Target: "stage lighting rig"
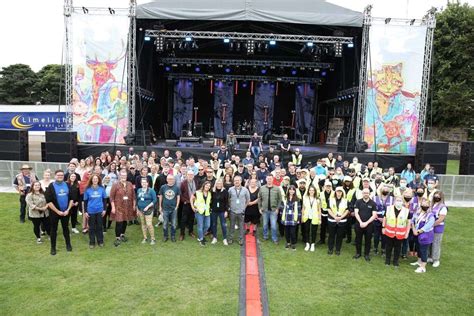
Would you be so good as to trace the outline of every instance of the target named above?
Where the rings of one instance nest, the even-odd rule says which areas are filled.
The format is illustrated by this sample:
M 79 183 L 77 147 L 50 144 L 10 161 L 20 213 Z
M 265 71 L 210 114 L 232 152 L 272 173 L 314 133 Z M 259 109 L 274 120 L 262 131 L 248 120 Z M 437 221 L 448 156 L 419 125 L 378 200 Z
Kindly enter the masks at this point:
M 155 41 L 156 49 L 157 52 L 163 52 L 165 47 L 164 42 L 164 38 L 160 36 L 158 37 L 157 37 Z
M 335 57 L 342 57 L 342 43 L 335 43 L 334 46 L 335 53 Z

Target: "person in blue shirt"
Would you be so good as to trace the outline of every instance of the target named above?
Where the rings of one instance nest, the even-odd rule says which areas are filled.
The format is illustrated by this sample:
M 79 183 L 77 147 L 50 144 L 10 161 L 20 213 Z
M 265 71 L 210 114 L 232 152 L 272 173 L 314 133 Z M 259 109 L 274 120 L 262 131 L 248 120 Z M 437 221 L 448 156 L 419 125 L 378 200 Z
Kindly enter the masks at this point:
M 94 173 L 89 180 L 83 197 L 85 214 L 86 218 L 88 218 L 89 228 L 89 248 L 94 249 L 97 240 L 99 247 L 104 247 L 103 226 L 102 220 L 106 213 L 106 192 L 101 182 L 101 177 Z
M 137 192 L 137 203 L 138 215 L 140 218 L 141 226 L 143 234 L 143 239 L 142 244 L 146 244 L 148 240 L 147 235 L 147 230 L 150 235 L 151 240 L 150 243 L 151 245 L 155 245 L 156 243 L 153 225 L 152 222 L 154 209 L 157 201 L 157 197 L 155 189 L 149 188 L 149 184 L 146 178 L 142 178 L 141 183 L 141 188 Z M 171 174 L 170 176 L 174 178 Z
M 326 168 L 322 165 L 322 160 L 320 159 L 318 159 L 316 167 L 314 167 L 314 170 L 317 176 L 318 176 L 322 175 L 327 176 L 327 172 L 328 172 Z
M 68 224 L 69 224 L 69 212 L 73 205 L 73 201 L 70 196 L 70 189 L 68 184 L 64 180 L 64 171 L 58 169 L 55 173 L 55 181 L 50 184 L 47 189 L 45 194 L 46 202 L 48 203 L 48 207 L 50 211 L 51 225 L 50 229 L 51 251 L 51 255 L 56 255 L 56 243 L 58 224 L 60 220 L 62 228 L 66 244 L 66 249 L 69 253 L 72 249 Z
M 408 163 L 406 167 L 401 173 L 400 178 L 405 178 L 407 181 L 407 183 L 410 183 L 415 180 L 416 173 L 415 172 L 412 168 L 412 167 L 411 163 Z

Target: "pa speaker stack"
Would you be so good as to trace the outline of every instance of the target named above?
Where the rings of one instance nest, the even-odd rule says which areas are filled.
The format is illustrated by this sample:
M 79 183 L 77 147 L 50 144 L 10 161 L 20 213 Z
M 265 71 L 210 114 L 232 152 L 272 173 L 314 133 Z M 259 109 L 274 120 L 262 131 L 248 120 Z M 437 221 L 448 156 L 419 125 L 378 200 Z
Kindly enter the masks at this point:
M 459 174 L 462 175 L 474 175 L 474 141 L 469 141 L 471 142 L 462 142 L 461 147 L 460 163 L 459 168 Z
M 435 169 L 435 173 L 440 174 L 445 174 L 446 170 L 449 148 L 449 143 L 445 142 L 433 141 L 418 141 L 416 149 L 415 166 L 416 170 L 421 171 L 428 162 Z
M 77 132 L 65 132 L 56 131 L 52 132 L 46 132 L 46 140 L 44 149 L 46 156 L 46 161 L 51 162 L 69 162 L 73 158 L 77 158 Z
M 26 130 L 16 130 L 2 129 L 0 132 L 0 160 L 26 161 L 30 160 L 29 159 L 28 133 Z

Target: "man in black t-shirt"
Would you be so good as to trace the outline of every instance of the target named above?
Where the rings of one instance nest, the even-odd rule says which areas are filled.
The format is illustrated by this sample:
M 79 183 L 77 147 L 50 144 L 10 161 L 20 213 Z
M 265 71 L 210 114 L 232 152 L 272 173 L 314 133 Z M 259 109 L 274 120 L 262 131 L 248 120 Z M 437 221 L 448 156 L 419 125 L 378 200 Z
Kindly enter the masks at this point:
M 370 197 L 370 191 L 368 188 L 364 188 L 362 191 L 363 198 L 356 201 L 354 208 L 355 216 L 357 221 L 355 226 L 356 240 L 355 238 L 356 246 L 356 255 L 352 258 L 357 259 L 361 257 L 361 252 L 362 236 L 364 236 L 365 242 L 364 257 L 366 261 L 370 261 L 370 253 L 371 243 L 373 231 L 373 222 L 377 217 L 377 208 L 375 203 Z
M 283 138 L 280 142 L 280 152 L 281 150 L 280 156 L 282 162 L 285 162 L 286 157 L 289 157 L 290 153 L 291 144 L 287 134 L 285 134 L 284 133 Z

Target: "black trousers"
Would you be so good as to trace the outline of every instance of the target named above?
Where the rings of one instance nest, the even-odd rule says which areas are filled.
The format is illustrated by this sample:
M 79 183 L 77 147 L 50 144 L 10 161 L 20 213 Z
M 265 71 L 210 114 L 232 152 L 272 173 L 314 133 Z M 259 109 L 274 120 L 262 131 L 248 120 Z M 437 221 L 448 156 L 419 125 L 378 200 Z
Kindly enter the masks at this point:
M 177 227 L 181 227 L 182 218 L 183 210 L 183 206 L 184 204 L 180 202 L 179 207 L 178 205 L 177 218 Z
M 353 218 L 350 214 L 347 218 L 346 231 L 346 236 L 349 241 L 352 239 L 352 229 L 354 222 L 354 216 Z M 354 213 L 349 213 L 352 214 Z
M 279 232 L 281 238 L 283 238 L 285 234 L 285 226 L 282 224 L 281 219 L 281 213 L 279 213 L 277 217 L 277 220 Z
M 43 231 L 45 231 L 49 236 L 50 232 L 50 221 L 49 217 L 42 217 L 38 218 L 29 218 L 32 220 L 33 224 L 33 230 L 36 237 L 36 238 L 40 238 L 41 236 L 40 231 L 40 227 L 43 226 Z
M 393 263 L 398 263 L 399 258 L 401 251 L 401 247 L 403 240 L 397 239 L 396 237 L 392 238 L 385 237 L 386 252 L 385 254 L 386 258 L 385 263 L 386 263 L 390 264 L 391 258 L 392 250 L 393 248 Z
M 373 234 L 374 240 L 374 246 L 375 250 L 378 250 L 378 245 L 380 241 L 381 243 L 381 247 L 382 251 L 385 250 L 386 240 L 386 236 L 382 234 L 382 224 L 381 222 L 377 222 L 375 223 L 374 224 L 374 236 Z
M 103 218 L 101 212 L 99 213 L 93 214 L 89 214 L 89 244 L 91 245 L 95 245 L 97 240 L 98 245 L 99 244 L 103 244 L 104 243 L 103 232 L 103 224 L 102 222 Z
M 119 238 L 120 236 L 125 234 L 127 226 L 127 221 L 124 221 L 120 222 L 116 222 L 115 230 L 115 234 L 116 238 Z
M 106 213 L 105 215 L 102 219 L 103 227 L 103 231 L 106 232 L 108 228 L 112 227 L 111 226 L 112 221 L 110 220 L 111 208 L 111 204 L 109 198 L 107 198 L 106 201 Z
M 363 228 L 361 228 L 359 223 L 357 222 L 355 225 L 355 236 L 356 250 L 356 254 L 363 254 L 361 253 L 362 243 L 362 239 L 364 236 L 364 256 L 368 256 L 370 255 L 371 243 L 373 234 L 373 230 L 374 228 L 373 223 L 370 223 L 367 227 Z
M 311 220 L 309 219 L 303 224 L 303 242 L 306 243 L 315 243 L 318 227 L 318 225 L 312 225 Z
M 70 213 L 70 217 L 71 223 L 72 228 L 76 228 L 77 223 L 78 223 L 77 219 L 78 213 L 78 206 L 73 206 L 70 210 L 69 215 Z
M 193 232 L 194 219 L 195 215 L 189 203 L 183 205 L 182 214 L 181 225 L 180 227 L 181 235 L 185 236 L 185 231 L 186 227 L 188 228 L 188 232 L 191 233 Z
M 328 217 L 326 216 L 321 216 L 321 220 L 320 239 L 322 242 L 325 242 L 326 238 L 327 229 L 328 221 Z
M 291 226 L 287 225 L 289 226 L 284 226 L 285 228 L 285 235 L 287 244 L 290 244 L 295 245 L 296 243 L 296 226 Z
M 346 227 L 347 223 L 346 222 L 340 223 L 342 222 L 338 223 L 328 221 L 328 228 L 329 232 L 328 241 L 328 250 L 332 251 L 334 250 L 334 246 L 335 244 L 335 249 L 336 251 L 340 251 L 342 246 L 342 241 L 344 237 L 346 231 Z
M 26 213 L 26 195 L 20 195 L 19 202 L 20 200 L 20 219 L 21 221 L 25 221 Z
M 56 244 L 58 225 L 60 221 L 61 223 L 64 238 L 65 240 L 66 246 L 71 246 L 69 227 L 69 215 L 67 216 L 60 216 L 56 213 L 54 211 L 50 211 L 50 217 L 49 215 L 51 227 L 50 234 L 51 245 L 51 249 L 56 250 Z

